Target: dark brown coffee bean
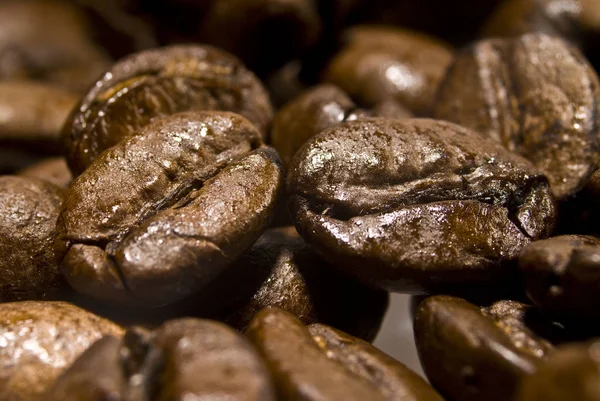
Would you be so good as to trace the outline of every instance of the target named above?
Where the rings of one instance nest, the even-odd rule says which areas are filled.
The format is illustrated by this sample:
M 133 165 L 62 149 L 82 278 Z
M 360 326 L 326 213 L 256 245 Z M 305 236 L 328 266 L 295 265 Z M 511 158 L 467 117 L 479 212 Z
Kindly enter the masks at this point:
M 122 335 L 122 329 L 114 324 L 70 304 L 61 302 L 25 302 L 0 304 L 0 378 L 0 399 L 14 401 L 38 401 L 40 396 L 71 363 L 92 344 L 104 335 Z
M 312 88 L 306 91 L 282 108 L 276 115 L 273 121 L 271 136 L 271 144 L 277 149 L 285 164 L 289 164 L 295 154 L 305 142 L 325 129 L 345 121 L 352 121 L 363 117 L 380 116 L 390 118 L 408 118 L 411 114 L 394 100 L 384 101 L 376 105 L 373 110 L 360 110 L 351 99 L 340 89 L 333 85 L 324 84 Z
M 83 293 L 99 299 L 154 306 L 180 300 L 208 285 L 242 253 L 250 247 L 268 225 L 283 183 L 280 161 L 272 149 L 262 147 L 260 135 L 256 128 L 240 115 L 226 112 L 185 112 L 158 120 L 145 127 L 140 133 L 125 140 L 100 155 L 85 172 L 72 183 L 58 223 L 59 237 L 58 246 L 62 256 L 62 272 L 73 287 Z
M 388 305 L 388 294 L 383 291 L 370 288 L 336 271 L 314 252 L 308 249 L 293 227 L 267 230 L 249 251 L 242 255 L 231 269 L 218 280 L 224 285 L 218 286 L 218 297 L 223 299 L 220 303 L 231 303 L 229 316 L 224 321 L 237 328 L 245 329 L 256 313 L 267 307 L 277 307 L 294 315 L 305 324 L 323 322 L 343 330 L 371 342 L 379 330 Z
M 65 193 L 62 189 L 39 179 L 11 176 L 0 176 L 0 302 L 28 299 L 38 299 L 52 296 L 64 284 L 58 269 L 54 245 L 57 236 L 56 223 Z
M 48 392 L 47 399 L 54 401 L 103 401 L 109 399 L 164 401 L 190 399 L 217 399 L 226 394 L 228 400 L 269 401 L 276 399 L 270 376 L 264 363 L 247 339 L 242 335 L 219 323 L 192 319 L 182 319 L 168 322 L 151 334 L 135 329 L 129 330 L 122 341 L 112 336 L 104 337 L 87 350 L 56 382 L 52 389 Z
M 44 80 L 46 75 L 56 70 L 67 67 L 72 68 L 79 67 L 83 69 L 95 63 L 107 63 L 107 56 L 91 41 L 87 22 L 81 12 L 66 2 L 53 0 L 33 0 L 29 1 L 13 0 L 7 0 L 0 3 L 0 78 L 5 79 L 32 78 Z
M 335 329 L 321 324 L 313 324 L 307 328 L 316 342 L 330 359 L 341 364 L 351 372 L 372 384 L 385 399 L 391 401 L 443 401 L 442 397 L 422 378 L 404 365 L 367 343 Z
M 568 235 L 534 242 L 523 248 L 519 261 L 527 292 L 532 301 L 543 310 L 561 319 L 585 321 L 587 325 L 600 321 L 600 239 L 594 237 L 574 235 Z
M 216 110 L 231 111 L 244 115 L 265 134 L 272 117 L 272 111 L 267 94 L 259 80 L 232 55 L 208 46 L 173 46 L 164 48 L 145 51 L 126 57 L 117 63 L 91 88 L 71 115 L 64 128 L 63 137 L 68 163 L 75 175 L 81 174 L 101 152 L 136 133 L 157 118 L 188 110 Z
M 562 199 L 574 194 L 584 186 L 600 161 L 600 142 L 598 136 L 600 128 L 600 84 L 596 74 L 578 50 L 561 39 L 539 34 L 530 34 L 513 39 L 496 39 L 480 41 L 459 53 L 440 87 L 435 108 L 436 118 L 452 121 L 473 129 L 483 135 L 495 139 L 509 149 L 524 156 L 549 178 L 555 198 Z
M 434 95 L 452 59 L 452 53 L 446 45 L 432 38 L 413 32 L 395 28 L 371 26 L 349 28 L 345 35 L 345 44 L 341 51 L 333 57 L 323 74 L 323 80 L 335 84 L 345 91 L 362 106 L 371 107 L 380 102 L 391 98 L 402 104 L 418 115 L 429 115 Z
M 495 142 L 454 124 L 430 120 L 400 120 L 364 119 L 333 127 L 312 138 L 297 154 L 290 168 L 288 179 L 292 215 L 299 232 L 306 241 L 337 267 L 364 280 L 393 291 L 455 290 L 461 287 L 479 288 L 482 283 L 498 283 L 513 276 L 517 272 L 511 267 L 522 247 L 532 239 L 548 237 L 554 222 L 554 207 L 547 180 L 524 159 L 509 152 Z
M 251 323 L 246 333 L 257 348 L 267 363 L 273 375 L 280 397 L 284 399 L 290 399 L 306 401 L 347 400 L 366 400 L 381 401 L 385 400 L 369 382 L 353 374 L 342 365 L 330 360 L 314 341 L 306 327 L 298 320 L 290 314 L 279 309 L 269 308 L 258 313 Z
M 38 178 L 63 188 L 68 188 L 73 178 L 64 158 L 60 157 L 49 158 L 36 163 L 18 172 L 18 175 L 24 177 Z
M 418 307 L 415 322 L 415 338 L 421 362 L 431 383 L 450 399 L 459 401 L 476 400 L 510 400 L 522 378 L 534 372 L 536 367 L 552 348 L 550 344 L 530 330 L 523 321 L 527 307 L 515 302 L 497 304 L 487 309 L 482 309 L 461 299 L 447 296 L 436 296 L 425 299 Z
M 571 344 L 558 348 L 545 363 L 540 366 L 537 372 L 524 380 L 517 395 L 514 399 L 518 401 L 568 401 L 572 400 L 585 401 L 600 401 L 600 390 L 598 386 L 600 379 L 600 364 L 598 355 L 600 348 L 600 343 L 596 342 L 589 343 Z
M 517 36 L 529 33 L 538 32 L 554 36 L 560 36 L 576 43 L 584 45 L 589 35 L 600 32 L 600 4 L 594 0 L 506 0 L 497 7 L 483 27 L 483 36 L 494 37 L 506 37 Z
M 45 149 L 49 146 L 57 149 L 62 126 L 73 108 L 77 102 L 77 97 L 73 94 L 55 86 L 31 82 L 4 81 L 0 83 L 0 142 L 8 142 L 25 147 Z
M 238 56 L 247 63 L 251 69 L 260 73 L 269 72 L 283 65 L 290 60 L 303 55 L 319 38 L 321 22 L 314 0 L 230 0 L 225 2 L 217 0 L 213 0 L 211 5 L 202 19 L 197 25 L 198 32 L 197 40 L 214 45 L 229 51 Z

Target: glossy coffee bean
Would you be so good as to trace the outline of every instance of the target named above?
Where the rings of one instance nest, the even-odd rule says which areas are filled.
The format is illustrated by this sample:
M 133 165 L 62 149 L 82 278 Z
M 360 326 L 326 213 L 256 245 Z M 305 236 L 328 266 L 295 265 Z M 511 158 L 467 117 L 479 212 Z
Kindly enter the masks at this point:
M 168 322 L 151 334 L 132 328 L 122 340 L 109 336 L 104 337 L 91 347 L 60 377 L 45 398 L 54 401 L 74 401 L 78 400 L 103 401 L 108 399 L 147 400 L 159 401 L 193 399 L 220 399 L 225 393 L 228 400 L 265 401 L 276 400 L 269 373 L 256 351 L 244 336 L 219 323 L 194 319 L 182 319 Z
M 61 302 L 39 302 L 27 301 L 23 302 L 0 304 L 0 386 L 0 399 L 14 401 L 38 401 L 40 396 L 67 367 L 82 353 L 97 340 L 104 335 L 122 335 L 122 329 L 114 324 L 70 304 Z
M 482 309 L 462 299 L 448 296 L 435 296 L 426 299 L 419 305 L 414 324 L 416 343 L 422 365 L 431 383 L 450 399 L 459 401 L 468 400 L 510 400 L 522 379 L 535 371 L 536 367 L 552 348 L 551 344 L 538 336 L 526 326 L 525 316 L 528 307 L 515 302 L 503 302 L 486 309 Z
M 512 267 L 522 247 L 533 239 L 547 237 L 551 232 L 555 216 L 554 207 L 547 180 L 526 160 L 505 150 L 502 146 L 471 131 L 450 123 L 430 120 L 402 120 L 364 119 L 359 121 L 340 124 L 324 131 L 307 142 L 293 159 L 288 176 L 291 212 L 298 230 L 305 240 L 335 266 L 366 281 L 392 291 L 455 290 L 462 288 L 480 289 L 482 284 L 508 280 L 517 273 Z
M 65 194 L 64 190 L 40 179 L 11 176 L 0 176 L 0 302 L 51 297 L 64 285 L 58 268 L 54 246 L 57 235 L 56 223 Z
M 7 0 L 0 3 L 0 64 L 0 79 L 16 79 L 31 78 L 43 80 L 50 74 L 63 68 L 78 68 L 83 72 L 95 63 L 107 63 L 107 57 L 91 40 L 88 23 L 82 13 L 75 7 L 63 1 L 51 0 Z
M 39 152 L 48 149 L 57 149 L 62 126 L 77 101 L 77 96 L 56 86 L 38 83 L 22 81 L 0 81 L 0 143 L 7 142 Z
M 597 76 L 589 64 L 576 48 L 561 39 L 539 34 L 531 34 L 512 39 L 495 39 L 480 41 L 459 53 L 440 87 L 435 107 L 435 118 L 452 121 L 470 128 L 501 143 L 510 150 L 520 154 L 529 160 L 549 178 L 555 198 L 562 199 L 568 197 L 582 188 L 595 170 L 600 158 L 599 132 L 600 128 L 600 84 Z
M 26 177 L 37 178 L 48 182 L 63 188 L 68 188 L 73 178 L 64 158 L 60 157 L 48 158 L 29 166 L 26 168 L 18 172 L 18 176 Z
M 175 302 L 205 288 L 242 253 L 250 247 L 268 225 L 283 184 L 282 169 L 278 156 L 271 148 L 264 147 L 258 130 L 240 115 L 226 112 L 185 112 L 154 121 L 136 135 L 125 140 L 100 155 L 85 172 L 72 183 L 58 222 L 59 239 L 57 243 L 62 259 L 61 269 L 70 284 L 79 291 L 98 299 L 152 306 Z
M 81 174 L 104 150 L 131 136 L 158 118 L 189 110 L 219 110 L 236 112 L 246 117 L 265 134 L 272 117 L 272 111 L 267 94 L 259 80 L 232 55 L 208 46 L 174 46 L 150 50 L 131 55 L 118 62 L 90 89 L 70 116 L 63 130 L 63 140 L 68 163 L 75 175 Z
M 524 380 L 514 401 L 565 401 L 569 400 L 592 401 L 600 401 L 600 364 L 598 360 L 598 354 L 600 347 L 599 342 L 591 342 L 566 345 L 557 349 L 544 364 L 540 366 L 537 372 Z
M 556 237 L 531 243 L 522 250 L 519 261 L 527 292 L 532 301 L 546 312 L 559 318 L 574 321 L 579 320 L 589 325 L 600 320 L 600 239 L 588 236 L 571 235 Z
M 281 398 L 307 401 L 326 400 L 366 400 L 381 401 L 385 400 L 369 382 L 353 374 L 342 365 L 329 359 L 314 341 L 310 333 L 302 323 L 291 315 L 282 310 L 269 308 L 263 310 L 257 314 L 251 323 L 246 333 L 266 361 L 273 375 L 278 392 Z
M 452 59 L 452 53 L 448 46 L 428 36 L 413 32 L 396 28 L 375 26 L 357 26 L 349 29 L 345 34 L 343 47 L 331 60 L 323 73 L 323 80 L 336 85 L 346 92 L 362 106 L 371 107 L 384 100 L 394 99 L 418 115 L 429 115 L 434 95 Z
M 330 359 L 341 364 L 354 374 L 371 383 L 386 400 L 395 401 L 443 401 L 443 399 L 424 379 L 401 363 L 387 355 L 368 343 L 333 328 L 320 324 L 313 324 L 307 328 L 316 342 Z
M 256 313 L 266 307 L 277 307 L 294 315 L 305 324 L 323 322 L 371 342 L 379 330 L 388 305 L 388 294 L 384 291 L 373 289 L 339 273 L 314 252 L 310 250 L 292 227 L 267 230 L 250 250 L 243 254 L 229 271 L 218 280 L 224 284 L 218 289 L 218 298 L 225 298 L 220 303 L 231 302 L 230 312 L 225 321 L 236 328 L 245 329 Z
M 589 35 L 600 32 L 600 4 L 594 0 L 505 0 L 497 8 L 483 27 L 483 36 L 494 37 L 507 37 L 523 35 L 527 33 L 538 32 L 554 36 L 559 36 L 579 44 L 585 45 Z
M 321 84 L 306 91 L 278 111 L 273 121 L 271 136 L 271 144 L 277 149 L 285 164 L 289 164 L 295 154 L 305 142 L 325 129 L 345 121 L 352 121 L 357 119 L 376 115 L 389 118 L 410 118 L 410 112 L 393 100 L 383 101 L 370 110 L 359 109 L 353 101 L 340 89 L 333 85 L 327 84 Z

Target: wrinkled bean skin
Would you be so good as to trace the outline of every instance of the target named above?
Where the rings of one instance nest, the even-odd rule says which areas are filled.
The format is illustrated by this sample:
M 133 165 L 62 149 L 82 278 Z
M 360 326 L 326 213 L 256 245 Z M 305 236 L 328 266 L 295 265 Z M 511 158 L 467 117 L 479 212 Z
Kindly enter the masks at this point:
M 70 284 L 79 291 L 95 298 L 114 302 L 156 306 L 180 300 L 207 286 L 238 256 L 251 246 L 269 224 L 277 198 L 283 187 L 282 166 L 273 149 L 263 147 L 259 131 L 242 116 L 226 112 L 187 112 L 174 115 L 150 124 L 139 133 L 106 151 L 81 175 L 72 184 L 58 222 L 59 239 L 56 243 L 62 257 L 61 271 Z
M 70 304 L 61 302 L 42 302 L 27 301 L 15 303 L 0 303 L 0 339 L 2 343 L 0 350 L 0 399 L 8 401 L 38 401 L 40 396 L 69 365 L 92 344 L 104 335 L 120 336 L 123 330 L 114 324 Z
M 232 55 L 209 46 L 191 46 L 173 46 L 140 52 L 126 57 L 118 62 L 93 85 L 70 115 L 64 127 L 62 135 L 67 160 L 74 175 L 80 174 L 106 149 L 135 134 L 158 118 L 189 110 L 219 110 L 236 112 L 247 118 L 266 134 L 272 115 L 272 109 L 266 92 L 259 80 Z
M 513 39 L 493 39 L 477 42 L 459 53 L 441 85 L 437 97 L 434 114 L 436 118 L 451 121 L 472 129 L 501 143 L 510 150 L 520 154 L 529 160 L 549 178 L 556 199 L 565 199 L 582 188 L 595 170 L 600 158 L 600 142 L 598 136 L 600 128 L 600 84 L 595 72 L 577 49 L 563 40 L 540 34 L 529 34 Z
M 383 101 L 370 110 L 359 109 L 349 97 L 341 90 L 333 85 L 323 84 L 306 91 L 278 111 L 273 121 L 271 136 L 271 144 L 277 149 L 285 164 L 289 165 L 293 157 L 305 142 L 325 129 L 345 121 L 353 121 L 363 117 L 378 116 L 390 118 L 409 118 L 411 113 L 393 100 Z
M 572 400 L 587 401 L 600 401 L 600 367 L 598 361 L 599 342 L 591 342 L 565 345 L 557 349 L 544 364 L 540 366 L 537 372 L 524 380 L 514 401 L 568 401 Z
M 519 262 L 527 293 L 533 302 L 546 312 L 561 319 L 586 321 L 586 325 L 600 322 L 600 239 L 588 236 L 571 235 L 557 237 L 531 243 L 523 249 L 519 258 Z
M 365 342 L 333 328 L 320 324 L 314 324 L 307 327 L 316 342 L 329 358 L 341 364 L 353 373 L 369 382 L 389 401 L 443 401 L 442 397 L 418 375 L 399 362 Z
M 297 151 L 306 141 L 326 128 L 340 123 L 346 120 L 357 108 L 353 101 L 340 89 L 332 85 L 324 84 L 308 90 L 282 108 L 276 115 L 273 122 L 271 137 L 271 143 L 278 151 L 284 163 L 288 165 Z
M 0 3 L 0 79 L 20 79 L 31 78 L 39 80 L 45 80 L 54 73 L 63 69 L 78 69 L 83 76 L 92 64 L 108 65 L 108 57 L 91 41 L 89 29 L 83 15 L 74 7 L 62 1 L 34 0 L 30 1 L 8 0 Z M 89 75 L 85 79 L 88 83 L 92 82 Z
M 266 361 L 273 376 L 280 399 L 290 399 L 302 401 L 331 400 L 366 400 L 381 401 L 385 400 L 367 381 L 353 374 L 341 365 L 329 359 L 320 349 L 305 326 L 298 320 L 287 312 L 277 309 L 269 308 L 261 311 L 255 316 L 246 333 Z
M 51 401 L 103 401 L 107 399 L 161 401 L 191 399 L 222 399 L 225 395 L 228 400 L 250 401 L 254 400 L 275 401 L 274 389 L 267 368 L 247 339 L 242 335 L 219 323 L 194 319 L 182 319 L 169 321 L 152 333 L 146 333 L 135 328 L 130 330 L 122 341 L 114 337 L 106 336 L 89 348 L 56 382 L 53 388 L 48 392 L 47 399 Z
M 51 297 L 65 285 L 59 271 L 54 246 L 57 235 L 56 223 L 65 194 L 64 190 L 39 179 L 0 175 L 0 302 Z
M 522 378 L 534 372 L 536 367 L 552 347 L 548 342 L 540 338 L 514 317 L 523 313 L 523 305 L 499 304 L 483 310 L 459 298 L 444 296 L 435 296 L 426 299 L 419 305 L 415 320 L 415 338 L 421 363 L 431 383 L 450 399 L 459 401 L 476 400 L 510 400 Z M 505 309 L 517 309 L 508 314 Z
M 7 141 L 27 147 L 44 149 L 50 145 L 57 149 L 59 140 L 61 128 L 77 101 L 77 97 L 71 93 L 61 88 L 41 83 L 12 81 L 0 81 L 0 141 Z
M 338 86 L 352 97 L 362 106 L 371 107 L 384 100 L 394 99 L 417 115 L 429 115 L 433 99 L 439 83 L 452 59 L 452 53 L 446 45 L 427 36 L 395 28 L 372 26 L 351 27 L 345 34 L 345 44 L 330 62 L 323 73 L 323 80 Z
M 511 279 L 517 273 L 512 267 L 522 247 L 533 239 L 546 237 L 551 233 L 555 218 L 554 205 L 546 179 L 525 160 L 507 151 L 492 141 L 454 124 L 430 120 L 398 120 L 364 119 L 356 122 L 344 123 L 324 131 L 307 142 L 296 155 L 290 167 L 287 184 L 290 197 L 290 210 L 298 231 L 309 244 L 321 253 L 324 258 L 340 269 L 385 289 L 418 293 L 424 290 L 453 290 L 463 286 L 473 288 L 477 285 Z
M 24 177 L 28 177 L 41 179 L 62 188 L 68 188 L 73 178 L 64 158 L 60 157 L 49 158 L 36 163 L 18 172 L 18 175 Z
M 219 288 L 218 292 L 225 302 L 233 302 L 230 308 L 234 310 L 223 320 L 234 327 L 244 330 L 255 314 L 265 307 L 276 307 L 282 309 L 292 314 L 305 324 L 324 322 L 368 341 L 373 341 L 380 327 L 390 299 L 386 292 L 370 288 L 336 271 L 314 252 L 309 249 L 292 227 L 267 230 L 250 250 L 241 256 L 232 268 L 220 280 L 226 290 Z

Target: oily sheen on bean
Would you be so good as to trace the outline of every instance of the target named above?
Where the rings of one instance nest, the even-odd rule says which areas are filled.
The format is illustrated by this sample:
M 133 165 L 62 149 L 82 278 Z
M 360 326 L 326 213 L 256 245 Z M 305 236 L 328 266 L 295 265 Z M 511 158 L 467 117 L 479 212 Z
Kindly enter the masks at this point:
M 450 123 L 430 120 L 400 120 L 366 119 L 342 124 L 326 130 L 306 143 L 293 159 L 287 179 L 291 213 L 299 233 L 333 265 L 366 281 L 392 291 L 450 290 L 462 287 L 473 287 L 487 283 L 499 283 L 516 274 L 514 263 L 521 249 L 533 239 L 547 237 L 552 231 L 555 218 L 554 202 L 546 178 L 524 159 L 507 151 L 500 145 L 469 130 Z

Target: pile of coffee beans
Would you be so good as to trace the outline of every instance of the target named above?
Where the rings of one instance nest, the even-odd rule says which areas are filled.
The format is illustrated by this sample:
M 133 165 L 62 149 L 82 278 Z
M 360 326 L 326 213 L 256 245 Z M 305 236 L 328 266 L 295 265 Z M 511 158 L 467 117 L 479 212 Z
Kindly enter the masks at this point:
M 190 401 L 194 400 L 327 401 L 600 401 L 600 78 L 600 0 L 2 0 L 0 10 L 0 401 Z M 411 294 L 415 342 L 426 379 L 372 345 L 386 314 L 390 293 Z

